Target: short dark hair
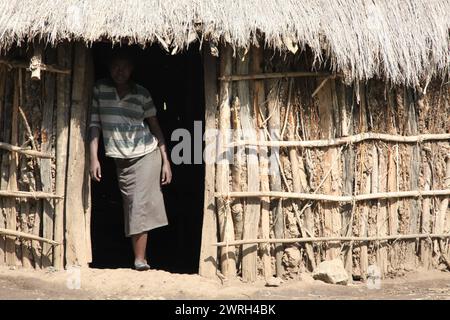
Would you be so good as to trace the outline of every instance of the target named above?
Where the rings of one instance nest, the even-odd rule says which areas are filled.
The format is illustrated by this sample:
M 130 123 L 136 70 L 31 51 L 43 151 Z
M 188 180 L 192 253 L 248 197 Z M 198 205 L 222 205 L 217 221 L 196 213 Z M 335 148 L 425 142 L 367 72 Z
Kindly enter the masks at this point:
M 121 48 L 116 48 L 111 51 L 111 54 L 108 61 L 108 65 L 111 66 L 114 61 L 121 60 L 125 60 L 129 62 L 130 64 L 134 66 L 135 60 L 134 56 L 130 49 L 129 49 L 125 47 L 119 47 Z

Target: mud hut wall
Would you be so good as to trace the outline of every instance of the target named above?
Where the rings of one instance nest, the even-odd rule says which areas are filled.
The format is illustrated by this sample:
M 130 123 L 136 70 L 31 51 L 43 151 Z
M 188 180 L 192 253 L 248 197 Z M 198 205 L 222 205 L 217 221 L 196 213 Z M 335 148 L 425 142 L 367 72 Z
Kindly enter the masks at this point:
M 414 88 L 395 85 L 375 79 L 365 82 L 346 82 L 340 77 L 318 76 L 309 76 L 233 81 L 227 97 L 219 96 L 220 101 L 229 100 L 231 117 L 229 125 L 233 130 L 231 141 L 248 139 L 243 132 L 242 121 L 248 121 L 248 114 L 242 112 L 242 102 L 248 108 L 249 101 L 261 101 L 250 108 L 251 127 L 259 132 L 258 140 L 294 140 L 301 141 L 326 140 L 363 134 L 378 133 L 399 136 L 413 136 L 431 134 L 448 134 L 445 138 L 434 140 L 418 140 L 414 143 L 368 139 L 360 142 L 321 147 L 258 147 L 259 162 L 268 156 L 275 167 L 269 173 L 271 191 L 296 192 L 334 196 L 351 196 L 377 193 L 411 191 L 448 190 L 448 159 L 450 152 L 450 97 L 448 83 L 436 78 L 424 86 Z M 250 196 L 233 196 L 233 192 L 254 191 L 248 162 L 254 150 L 247 145 L 233 147 L 233 162 L 230 166 L 228 205 L 232 212 L 234 235 L 228 237 L 229 247 L 233 247 L 232 240 L 248 240 L 246 250 L 242 243 L 235 246 L 237 273 L 250 280 L 249 274 L 256 271 L 261 275 L 281 275 L 295 278 L 300 272 L 311 271 L 321 261 L 339 258 L 353 278 L 365 279 L 370 272 L 377 269 L 383 278 L 422 266 L 426 268 L 442 268 L 449 253 L 448 238 L 427 238 L 426 234 L 448 234 L 450 230 L 450 211 L 448 207 L 448 192 L 443 196 L 421 196 L 386 198 L 382 196 L 363 201 L 323 201 L 274 197 L 268 198 L 255 192 Z M 348 237 L 346 241 L 316 241 L 270 244 L 271 267 L 266 264 L 267 243 L 258 243 L 258 258 L 256 264 L 244 264 L 246 254 L 253 255 L 254 251 L 248 249 L 251 240 L 266 238 L 266 219 L 255 219 L 253 209 L 266 207 L 267 200 L 270 204 L 270 238 L 280 239 L 318 237 L 336 238 Z M 310 71 L 313 60 L 309 54 L 283 55 L 265 50 L 260 72 L 271 73 Z M 262 48 L 253 48 L 247 52 L 237 50 L 233 59 L 232 75 L 240 75 L 242 61 L 249 59 L 252 66 L 253 52 Z M 393 239 L 398 235 L 418 235 L 426 235 L 421 238 Z M 257 83 L 264 81 L 265 99 L 258 98 L 261 92 Z M 371 238 L 363 241 L 347 241 L 353 237 Z M 249 87 L 247 91 L 241 89 L 240 83 L 246 81 Z M 317 71 L 327 71 L 325 61 Z M 250 231 L 255 227 L 246 220 L 258 225 L 259 231 Z M 223 206 L 217 209 L 218 216 L 222 215 Z M 265 190 L 261 184 L 258 190 Z
M 42 63 L 63 68 L 72 71 L 77 56 L 82 56 L 82 60 L 77 63 L 78 72 L 63 74 L 42 70 L 40 80 L 32 80 L 30 71 L 25 68 L 33 56 L 33 47 L 16 47 L 3 54 L 0 59 L 22 63 L 22 66 L 0 63 L 0 142 L 25 149 L 38 151 L 51 157 L 36 157 L 0 148 L 1 171 L 0 190 L 13 193 L 8 195 L 3 194 L 0 198 L 0 229 L 25 233 L 59 242 L 61 245 L 55 246 L 46 242 L 31 240 L 26 237 L 0 234 L 0 265 L 33 268 L 44 268 L 52 266 L 59 268 L 69 265 L 85 265 L 91 260 L 89 231 L 90 209 L 89 180 L 83 172 L 86 162 L 84 148 L 80 147 L 80 142 L 84 143 L 90 90 L 88 86 L 92 84 L 93 68 L 89 67 L 90 53 L 84 44 L 63 42 L 56 47 L 47 46 L 42 51 Z M 70 216 L 67 215 L 66 194 L 70 193 L 81 201 L 70 205 Z M 69 236 L 75 231 L 83 231 L 83 239 L 74 239 Z M 77 86 L 80 88 L 77 97 L 73 91 Z M 78 171 L 69 177 L 67 170 Z M 82 218 L 74 222 L 73 215 Z M 76 107 L 83 114 L 78 117 Z M 76 153 L 78 158 L 68 161 Z M 72 187 L 75 183 L 80 185 L 79 189 Z M 16 191 L 28 193 L 26 195 L 14 193 Z M 82 73 L 85 80 L 79 78 Z

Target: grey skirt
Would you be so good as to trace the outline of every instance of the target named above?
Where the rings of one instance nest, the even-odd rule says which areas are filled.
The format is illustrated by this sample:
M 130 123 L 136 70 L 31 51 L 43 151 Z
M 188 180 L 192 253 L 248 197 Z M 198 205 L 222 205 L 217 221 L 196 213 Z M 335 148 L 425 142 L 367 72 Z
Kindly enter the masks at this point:
M 168 221 L 165 209 L 160 182 L 162 161 L 159 148 L 143 156 L 129 159 L 123 159 L 115 158 L 116 168 L 119 186 L 123 200 L 125 227 L 125 233 L 126 237 L 145 232 L 158 227 L 168 225 Z

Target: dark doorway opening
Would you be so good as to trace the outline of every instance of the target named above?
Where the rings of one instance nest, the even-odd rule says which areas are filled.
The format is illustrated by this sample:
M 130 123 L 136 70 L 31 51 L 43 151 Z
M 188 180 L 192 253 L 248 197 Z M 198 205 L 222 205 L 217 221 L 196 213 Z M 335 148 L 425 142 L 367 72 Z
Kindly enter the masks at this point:
M 170 156 L 173 147 L 179 141 L 171 141 L 172 132 L 179 128 L 187 129 L 194 137 L 194 121 L 201 121 L 202 135 L 204 128 L 203 68 L 198 44 L 181 53 L 172 56 L 158 46 L 152 46 L 145 49 L 132 47 L 137 60 L 133 80 L 147 88 L 150 92 L 157 108 L 157 116 L 167 142 Z M 197 273 L 200 250 L 203 208 L 204 174 L 204 164 L 195 164 L 192 160 L 191 164 L 172 164 L 173 179 L 171 184 L 162 188 L 169 222 L 168 226 L 150 230 L 147 255 L 153 268 L 180 273 Z M 104 156 L 104 145 L 100 145 L 99 155 L 102 168 L 102 179 L 100 183 L 92 182 L 92 244 L 93 260 L 90 266 L 96 268 L 130 268 L 134 260 L 130 240 L 124 236 L 124 226 L 121 193 L 118 188 L 114 160 Z M 93 49 L 96 81 L 109 75 L 105 61 L 112 49 L 111 43 L 95 43 Z M 192 151 L 194 142 L 191 138 Z

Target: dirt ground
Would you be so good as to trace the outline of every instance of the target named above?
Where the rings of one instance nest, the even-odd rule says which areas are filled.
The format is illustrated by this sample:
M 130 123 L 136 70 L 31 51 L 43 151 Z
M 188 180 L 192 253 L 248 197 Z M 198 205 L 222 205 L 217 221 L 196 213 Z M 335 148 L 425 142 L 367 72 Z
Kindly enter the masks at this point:
M 0 267 L 0 300 L 9 299 L 15 300 L 20 299 L 89 299 L 219 299 L 315 299 L 411 299 L 420 300 L 427 299 L 450 300 L 450 272 L 438 271 L 422 271 L 410 272 L 399 278 L 381 280 L 381 289 L 369 289 L 365 283 L 355 282 L 346 286 L 328 284 L 314 280 L 308 274 L 301 275 L 299 280 L 289 280 L 284 282 L 278 287 L 266 287 L 262 280 L 252 284 L 247 284 L 237 279 L 222 282 L 219 278 L 212 280 L 203 278 L 197 275 L 174 274 L 158 270 L 152 270 L 145 272 L 139 272 L 128 269 L 82 269 L 78 271 L 69 271 L 12 269 L 7 267 Z

